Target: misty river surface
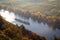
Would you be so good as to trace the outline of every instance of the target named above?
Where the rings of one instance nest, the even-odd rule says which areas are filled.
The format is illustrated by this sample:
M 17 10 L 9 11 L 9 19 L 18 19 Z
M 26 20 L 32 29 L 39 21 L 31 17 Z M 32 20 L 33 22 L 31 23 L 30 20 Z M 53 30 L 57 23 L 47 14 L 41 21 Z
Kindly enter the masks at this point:
M 26 19 L 27 18 L 21 17 L 20 15 L 18 15 L 18 13 L 11 16 L 17 19 L 22 20 L 22 21 L 19 21 L 14 19 L 14 21 L 11 22 L 15 24 L 18 24 L 19 26 L 23 24 L 25 26 L 25 28 L 31 31 L 37 33 L 38 35 L 46 37 L 47 40 L 55 40 L 53 39 L 54 36 L 60 37 L 60 29 L 58 29 L 57 28 L 55 30 L 52 27 L 49 27 L 49 25 L 47 23 L 44 24 L 43 22 L 40 23 L 38 21 L 35 21 L 31 17 L 29 19 Z M 27 21 L 29 24 L 26 24 Z M 16 16 L 14 17 L 14 15 Z M 1 12 L 1 10 L 0 11 Z M 25 21 L 23 22 L 23 21 Z M 9 14 L 10 14 L 10 13 Z

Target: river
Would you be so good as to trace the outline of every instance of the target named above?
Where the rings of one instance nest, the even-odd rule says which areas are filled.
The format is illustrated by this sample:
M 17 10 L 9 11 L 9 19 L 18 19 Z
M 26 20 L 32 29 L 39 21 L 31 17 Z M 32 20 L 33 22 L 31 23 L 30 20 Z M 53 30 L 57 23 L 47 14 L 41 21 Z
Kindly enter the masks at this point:
M 13 20 L 9 21 L 10 22 L 14 24 L 18 24 L 19 26 L 23 24 L 25 26 L 25 28 L 41 36 L 43 36 L 46 37 L 47 40 L 54 40 L 54 36 L 56 36 L 56 37 L 60 37 L 60 29 L 56 28 L 55 29 L 53 27 L 50 27 L 47 23 L 40 22 L 40 23 L 36 20 L 35 22 L 30 16 L 27 20 L 26 18 L 22 17 L 20 15 L 18 15 L 18 13 L 17 14 L 14 14 L 14 12 L 12 12 L 12 17 L 11 18 L 13 17 Z M 9 15 L 11 16 L 10 14 L 11 14 L 11 12 L 8 11 L 7 15 L 9 13 Z M 3 12 L 4 13 L 3 11 L 1 12 L 1 10 L 0 11 L 1 14 Z M 6 10 L 3 9 L 5 12 Z M 18 20 L 15 20 L 15 19 L 18 19 Z M 14 16 L 14 15 L 16 15 Z M 4 15 L 4 14 L 3 15 Z M 6 15 L 6 14 L 5 14 Z M 9 17 L 8 17 L 9 18 Z M 7 20 L 8 21 L 8 20 Z M 29 23 L 29 24 L 28 24 Z

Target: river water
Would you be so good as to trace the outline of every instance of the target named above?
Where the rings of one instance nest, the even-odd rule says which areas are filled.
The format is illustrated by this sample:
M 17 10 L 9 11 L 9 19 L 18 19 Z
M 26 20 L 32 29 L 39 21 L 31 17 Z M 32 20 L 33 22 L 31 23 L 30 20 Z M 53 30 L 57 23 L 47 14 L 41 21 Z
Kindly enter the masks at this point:
M 47 40 L 54 40 L 54 36 L 60 37 L 60 30 L 56 28 L 55 30 L 52 26 L 51 28 L 47 23 L 44 24 L 43 22 L 39 23 L 38 21 L 34 21 L 31 17 L 28 19 L 23 18 L 19 16 L 20 19 L 23 19 L 24 22 L 25 20 L 29 22 L 31 24 L 29 25 L 25 24 L 17 21 L 15 21 L 18 25 L 22 25 L 22 23 L 25 27 L 27 29 L 38 34 L 38 35 L 46 37 Z
M 22 17 L 20 15 L 18 15 L 18 13 L 17 14 L 14 14 L 14 12 L 12 12 L 12 17 L 11 18 L 13 17 L 14 20 L 12 20 L 10 22 L 14 24 L 18 24 L 19 26 L 23 24 L 25 26 L 26 29 L 30 30 L 30 31 L 35 32 L 37 34 L 41 36 L 43 36 L 46 37 L 47 40 L 54 40 L 54 36 L 56 36 L 56 37 L 60 37 L 60 29 L 56 28 L 54 31 L 53 27 L 50 27 L 47 23 L 44 24 L 43 22 L 41 22 L 39 23 L 38 21 L 35 21 L 30 17 L 27 19 L 23 17 Z M 11 14 L 11 12 L 8 11 L 7 15 L 9 13 L 10 16 L 11 16 L 10 14 Z M 4 13 L 3 11 L 1 12 L 1 10 L 0 11 L 1 14 L 3 12 Z M 30 24 L 26 24 L 26 22 Z M 18 20 L 15 20 L 17 18 Z M 20 20 L 22 20 L 22 22 Z M 5 11 L 5 10 L 4 10 Z M 15 15 L 15 16 L 14 16 Z M 8 20 L 7 20 L 8 21 Z M 18 21 L 19 20 L 19 21 Z M 24 22 L 23 21 L 24 21 Z

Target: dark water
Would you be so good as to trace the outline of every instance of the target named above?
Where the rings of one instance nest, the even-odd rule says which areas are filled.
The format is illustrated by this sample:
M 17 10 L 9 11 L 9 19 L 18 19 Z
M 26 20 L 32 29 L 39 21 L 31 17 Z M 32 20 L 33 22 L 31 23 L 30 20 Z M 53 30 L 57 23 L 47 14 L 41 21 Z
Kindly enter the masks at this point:
M 19 25 L 19 26 L 23 24 L 25 27 L 27 29 L 38 34 L 38 35 L 46 37 L 47 40 L 54 40 L 54 36 L 59 37 L 60 37 L 60 29 L 56 28 L 58 27 L 53 27 L 52 25 L 52 27 L 46 23 L 40 22 L 40 23 L 36 20 L 35 22 L 30 16 L 29 19 L 27 19 L 24 17 L 19 16 L 21 15 L 15 14 L 16 17 L 18 20 L 15 20 L 11 23 L 14 23 Z M 21 21 L 17 21 L 20 20 L 22 20 L 22 23 Z M 30 24 L 25 24 L 28 23 Z M 23 23 L 23 21 L 24 21 L 24 22 Z

